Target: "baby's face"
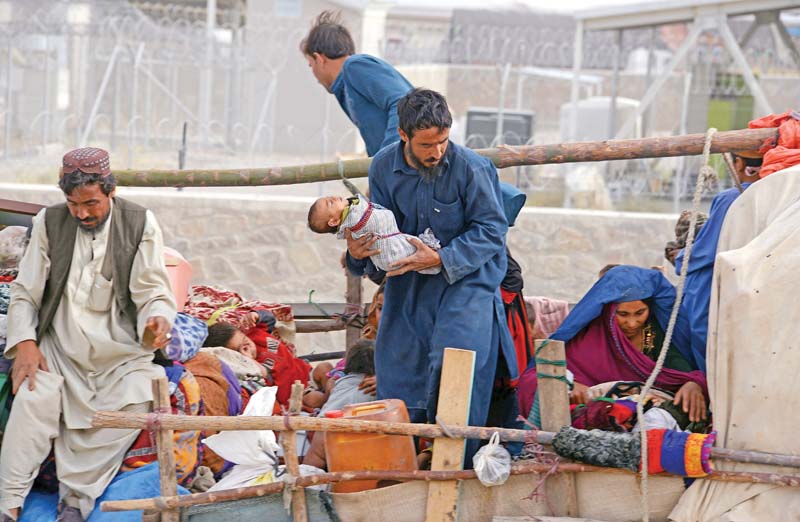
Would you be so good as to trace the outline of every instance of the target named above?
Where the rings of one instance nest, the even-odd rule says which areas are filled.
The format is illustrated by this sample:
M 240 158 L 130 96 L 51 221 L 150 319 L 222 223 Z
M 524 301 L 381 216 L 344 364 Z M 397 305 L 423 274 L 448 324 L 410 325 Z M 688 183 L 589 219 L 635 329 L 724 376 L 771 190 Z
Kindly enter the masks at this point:
M 248 358 L 252 359 L 256 359 L 257 353 L 257 349 L 253 341 L 246 336 L 243 332 L 237 330 L 226 346 L 228 348 L 238 352 Z
M 330 226 L 337 226 L 340 224 L 341 216 L 348 203 L 346 198 L 339 196 L 330 196 L 328 197 L 320 198 L 316 212 L 316 220 L 321 223 L 323 222 Z

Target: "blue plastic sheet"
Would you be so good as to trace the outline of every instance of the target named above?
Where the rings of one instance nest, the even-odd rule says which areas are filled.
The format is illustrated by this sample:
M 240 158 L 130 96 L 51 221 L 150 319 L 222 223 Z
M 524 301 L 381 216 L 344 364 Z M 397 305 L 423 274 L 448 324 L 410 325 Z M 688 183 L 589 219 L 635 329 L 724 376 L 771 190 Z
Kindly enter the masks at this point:
M 160 484 L 158 463 L 153 463 L 132 471 L 124 472 L 117 475 L 97 502 L 95 509 L 91 514 L 87 522 L 141 522 L 143 511 L 115 512 L 102 512 L 99 507 L 103 501 L 112 500 L 126 500 L 156 497 L 160 495 Z M 57 515 L 58 493 L 51 494 L 33 490 L 28 496 L 19 522 L 55 522 Z M 188 490 L 178 485 L 178 494 L 189 494 Z

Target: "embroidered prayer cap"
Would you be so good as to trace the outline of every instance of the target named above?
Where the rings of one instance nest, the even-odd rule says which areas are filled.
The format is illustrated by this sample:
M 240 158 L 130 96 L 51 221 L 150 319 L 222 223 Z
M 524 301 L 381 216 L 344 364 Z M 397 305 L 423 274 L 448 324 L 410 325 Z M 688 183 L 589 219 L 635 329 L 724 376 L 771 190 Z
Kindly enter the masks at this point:
M 110 164 L 108 152 L 102 149 L 91 147 L 85 147 L 70 151 L 63 156 L 62 167 L 60 173 L 60 177 L 71 174 L 79 170 L 84 173 L 89 174 L 99 174 L 102 178 L 111 174 Z

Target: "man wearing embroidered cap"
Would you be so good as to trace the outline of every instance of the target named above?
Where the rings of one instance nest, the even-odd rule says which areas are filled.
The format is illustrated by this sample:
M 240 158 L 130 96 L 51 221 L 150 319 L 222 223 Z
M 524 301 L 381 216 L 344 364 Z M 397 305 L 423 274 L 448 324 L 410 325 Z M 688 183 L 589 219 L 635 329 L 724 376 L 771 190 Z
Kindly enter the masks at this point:
M 148 412 L 152 404 L 151 379 L 164 375 L 163 369 L 153 363 L 153 350 L 166 346 L 176 309 L 164 263 L 162 234 L 152 212 L 114 195 L 116 182 L 110 170 L 108 152 L 95 148 L 80 148 L 64 155 L 59 183 L 67 202 L 44 209 L 34 218 L 31 240 L 11 288 L 6 357 L 15 359 L 12 372 L 14 400 L 0 455 L 0 520 L 16 520 L 40 466 L 54 446 L 60 490 L 59 521 L 75 522 L 87 519 L 96 501 L 116 474 L 130 445 L 138 435 L 138 430 L 91 428 L 92 414 L 99 410 Z

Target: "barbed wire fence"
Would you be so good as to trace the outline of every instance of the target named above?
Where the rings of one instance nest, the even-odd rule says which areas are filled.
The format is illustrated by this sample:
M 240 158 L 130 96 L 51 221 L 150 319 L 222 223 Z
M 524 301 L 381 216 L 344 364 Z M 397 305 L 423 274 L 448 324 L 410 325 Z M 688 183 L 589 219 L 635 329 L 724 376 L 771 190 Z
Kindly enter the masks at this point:
M 497 113 L 521 111 L 531 113 L 536 124 L 531 136 L 522 136 L 497 126 L 497 133 L 463 135 L 464 144 L 478 148 L 502 143 L 521 144 L 558 142 L 568 138 L 562 131 L 564 106 L 570 102 L 575 22 L 570 17 L 498 14 L 484 11 L 467 16 L 454 16 L 453 24 L 395 24 L 386 43 L 386 60 L 413 71 L 424 64 L 439 64 L 447 73 L 448 99 L 462 115 L 472 107 L 492 107 Z M 690 53 L 688 58 L 670 77 L 658 103 L 644 114 L 638 127 L 643 135 L 674 135 L 681 131 L 682 105 L 688 105 L 689 132 L 703 132 L 707 126 L 720 120 L 738 129 L 754 116 L 751 94 L 716 32 L 708 31 Z M 569 187 L 563 186 L 568 179 L 590 191 L 598 189 L 597 175 L 615 208 L 675 210 L 688 201 L 696 164 L 694 158 L 615 161 L 598 167 L 534 167 L 518 169 L 514 178 L 543 203 L 569 205 Z M 615 54 L 620 66 L 619 96 L 637 103 L 689 29 L 684 23 L 671 26 L 625 30 L 617 49 L 615 31 L 598 31 L 585 33 L 580 97 L 609 96 Z M 758 76 L 774 107 L 782 108 L 798 104 L 800 94 L 789 86 L 799 78 L 798 64 L 767 27 L 760 27 L 744 48 L 746 59 Z M 746 16 L 729 21 L 734 33 L 740 37 L 753 21 Z M 608 133 L 594 133 L 594 139 L 607 139 L 614 135 L 610 128 Z M 732 185 L 732 180 L 723 172 L 721 189 Z M 583 170 L 584 176 L 569 176 L 566 171 Z
M 117 167 L 174 168 L 185 138 L 195 158 L 206 159 L 216 167 L 315 162 L 355 152 L 356 129 L 342 130 L 331 124 L 331 115 L 339 110 L 332 96 L 326 95 L 325 109 L 311 133 L 290 119 L 278 117 L 278 108 L 288 103 L 279 87 L 292 60 L 301 60 L 296 47 L 307 30 L 307 20 L 291 21 L 279 18 L 246 16 L 240 9 L 222 9 L 210 34 L 202 8 L 157 2 L 30 0 L 13 3 L 12 11 L 0 14 L 0 179 L 30 181 L 27 173 L 53 169 L 55 159 L 66 149 L 91 143 L 107 146 L 114 152 Z M 562 141 L 562 106 L 569 101 L 575 23 L 571 17 L 554 15 L 541 24 L 508 11 L 456 14 L 448 21 L 425 22 L 388 19 L 383 58 L 446 92 L 460 123 L 460 141 L 474 148 Z M 671 135 L 679 132 L 682 101 L 689 96 L 694 112 L 709 114 L 709 99 L 720 103 L 720 111 L 735 109 L 747 117 L 749 92 L 717 36 L 709 32 L 668 81 L 662 99 L 643 116 L 639 130 L 648 135 Z M 619 97 L 638 100 L 673 51 L 674 38 L 660 28 L 624 31 L 618 52 L 613 31 L 587 33 L 584 45 L 584 74 L 581 78 L 581 98 L 609 95 L 614 59 L 620 64 Z M 594 178 L 616 208 L 672 210 L 658 201 L 687 197 L 692 178 L 675 176 L 678 170 L 692 171 L 691 160 L 669 160 L 616 162 L 598 170 L 584 167 L 584 174 L 570 176 L 579 186 Z M 774 107 L 797 104 L 797 66 L 768 29 L 760 28 L 744 49 L 748 62 L 758 74 Z M 541 167 L 517 169 L 502 174 L 533 194 L 539 204 L 569 205 L 566 169 Z M 483 107 L 508 115 L 530 115 L 532 128 L 525 132 L 504 122 L 493 132 L 467 133 L 465 117 L 469 110 Z M 308 143 L 315 153 L 303 155 L 282 149 L 277 135 Z M 749 21 L 734 19 L 731 24 L 737 35 L 745 31 Z M 678 40 L 685 26 L 668 27 Z M 639 205 L 644 198 L 656 203 Z

